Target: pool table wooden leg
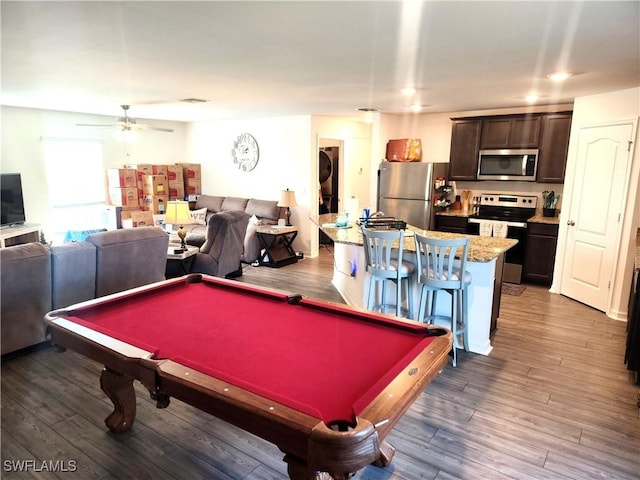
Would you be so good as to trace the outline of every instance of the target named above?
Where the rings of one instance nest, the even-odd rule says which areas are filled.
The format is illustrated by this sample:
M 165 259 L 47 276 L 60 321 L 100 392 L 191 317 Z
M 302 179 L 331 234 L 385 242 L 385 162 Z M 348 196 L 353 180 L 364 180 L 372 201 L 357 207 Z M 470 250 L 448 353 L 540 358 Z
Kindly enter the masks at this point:
M 354 473 L 336 473 L 320 472 L 310 468 L 306 465 L 294 457 L 286 453 L 284 460 L 288 466 L 288 473 L 291 480 L 348 480 Z
M 114 406 L 114 411 L 105 419 L 105 423 L 111 432 L 116 433 L 120 433 L 128 431 L 133 424 L 136 414 L 136 402 L 135 391 L 133 385 L 133 378 L 114 371 L 105 367 L 102 371 L 100 382 L 101 388 L 111 400 Z
M 391 462 L 396 450 L 395 448 L 384 440 L 380 444 L 380 455 L 378 459 L 373 464 L 380 467 L 387 467 Z

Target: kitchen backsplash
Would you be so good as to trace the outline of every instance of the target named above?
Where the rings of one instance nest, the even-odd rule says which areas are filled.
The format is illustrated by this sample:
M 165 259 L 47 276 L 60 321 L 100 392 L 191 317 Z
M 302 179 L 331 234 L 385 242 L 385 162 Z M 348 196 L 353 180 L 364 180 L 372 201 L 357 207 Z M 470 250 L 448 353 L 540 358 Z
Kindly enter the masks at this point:
M 452 193 L 452 198 L 454 194 L 461 195 L 462 190 L 469 190 L 472 192 L 471 197 L 479 196 L 485 193 L 504 194 L 535 195 L 538 199 L 538 209 L 542 210 L 543 198 L 542 192 L 546 191 L 553 191 L 561 195 L 556 205 L 557 211 L 561 210 L 563 199 L 563 185 L 559 184 L 552 184 L 529 182 L 507 181 L 509 182 L 496 181 L 468 182 L 459 181 L 450 183 L 455 186 L 456 193 Z

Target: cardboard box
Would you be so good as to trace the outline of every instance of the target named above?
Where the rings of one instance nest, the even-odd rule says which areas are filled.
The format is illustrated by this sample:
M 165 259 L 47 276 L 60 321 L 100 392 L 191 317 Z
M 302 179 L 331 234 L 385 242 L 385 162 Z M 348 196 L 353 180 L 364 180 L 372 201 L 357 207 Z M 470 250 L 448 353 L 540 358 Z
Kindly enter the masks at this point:
M 201 194 L 201 182 L 200 178 L 186 178 L 185 181 L 185 195 L 197 195 Z
M 168 195 L 145 195 L 143 199 L 143 205 L 144 209 L 149 211 L 154 214 L 165 214 L 166 210 L 166 206 L 169 199 Z
M 201 179 L 201 165 L 199 164 L 181 163 L 176 165 L 182 166 L 183 170 L 183 174 L 185 182 L 189 179 Z
M 109 188 L 109 197 L 111 205 L 117 206 L 128 207 L 137 207 L 140 205 L 139 192 L 137 188 L 133 187 L 128 187 L 126 188 Z
M 185 196 L 185 192 L 184 183 L 169 182 L 169 200 L 184 200 Z
M 162 175 L 166 177 L 167 179 L 168 175 L 168 169 L 166 165 L 152 165 L 152 174 L 155 175 Z
M 178 182 L 182 184 L 184 183 L 184 176 L 182 167 L 178 165 L 166 165 L 167 174 L 167 178 L 169 182 Z
M 146 211 L 140 210 L 142 211 L 132 211 L 131 214 L 132 226 L 133 228 L 145 226 L 154 226 L 154 220 L 152 212 Z
M 143 175 L 143 191 L 144 195 L 168 195 L 168 188 L 167 177 L 164 175 L 150 175 L 146 174 L 148 175 Z
M 134 169 L 123 168 L 121 169 L 111 168 L 107 170 L 107 180 L 109 188 L 137 187 L 137 171 Z
M 151 164 L 125 164 L 124 167 L 127 168 L 134 169 L 144 174 L 153 174 L 153 165 Z

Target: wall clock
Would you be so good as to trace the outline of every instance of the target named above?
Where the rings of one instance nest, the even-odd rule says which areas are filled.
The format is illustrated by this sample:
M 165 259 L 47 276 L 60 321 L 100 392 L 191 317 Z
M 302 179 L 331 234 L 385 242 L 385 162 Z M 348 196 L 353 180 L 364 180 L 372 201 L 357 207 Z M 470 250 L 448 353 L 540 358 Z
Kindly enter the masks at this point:
M 242 133 L 235 139 L 232 154 L 233 161 L 235 166 L 242 171 L 249 172 L 255 168 L 259 159 L 259 150 L 258 145 L 254 137 L 247 133 Z

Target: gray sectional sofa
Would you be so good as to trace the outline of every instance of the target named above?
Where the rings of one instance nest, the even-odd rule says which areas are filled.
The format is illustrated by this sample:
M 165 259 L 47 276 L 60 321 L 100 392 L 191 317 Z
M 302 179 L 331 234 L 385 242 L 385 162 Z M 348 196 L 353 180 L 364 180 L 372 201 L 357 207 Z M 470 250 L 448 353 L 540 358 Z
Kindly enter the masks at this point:
M 241 261 L 245 263 L 251 263 L 259 258 L 261 247 L 256 234 L 256 228 L 260 225 L 277 224 L 278 220 L 284 217 L 284 208 L 277 206 L 277 201 L 271 200 L 262 200 L 245 198 L 204 195 L 200 195 L 196 202 L 195 210 L 200 210 L 206 208 L 206 216 L 203 224 L 197 224 L 185 225 L 188 235 L 188 242 L 195 245 L 204 242 L 207 235 L 208 224 L 213 216 L 223 212 L 244 212 L 247 216 L 246 230 L 244 234 L 241 256 Z
M 30 243 L 0 249 L 0 292 L 1 354 L 4 355 L 46 341 L 42 318 L 49 311 L 83 301 L 158 281 L 164 280 L 169 237 L 163 229 L 155 227 L 140 228 L 108 231 L 89 235 L 85 241 L 50 247 L 39 243 Z

